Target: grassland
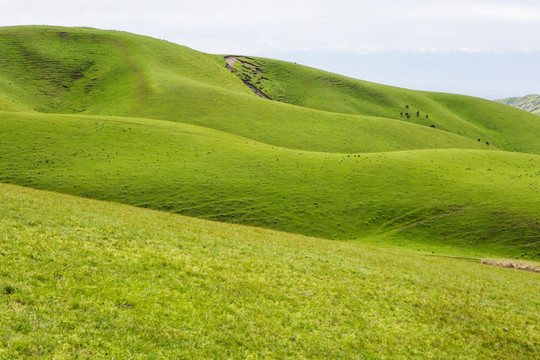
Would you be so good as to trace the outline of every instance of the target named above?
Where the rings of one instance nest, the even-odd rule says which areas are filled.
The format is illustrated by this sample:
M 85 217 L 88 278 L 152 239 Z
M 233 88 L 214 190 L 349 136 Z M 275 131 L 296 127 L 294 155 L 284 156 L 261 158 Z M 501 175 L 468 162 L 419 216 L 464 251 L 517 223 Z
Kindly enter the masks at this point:
M 308 108 L 323 110 L 334 113 L 362 115 L 375 117 L 380 120 L 385 119 L 392 119 L 408 123 L 412 123 L 427 127 L 433 125 L 438 129 L 474 140 L 480 139 L 483 144 L 487 141 L 503 150 L 539 153 L 538 136 L 540 125 L 535 117 L 487 100 L 460 95 L 415 91 L 387 86 L 354 79 L 295 64 L 270 59 L 256 58 L 240 58 L 260 69 L 261 73 L 253 79 L 255 84 L 272 99 Z M 253 67 L 246 65 L 241 67 L 239 73 L 249 73 Z M 409 134 L 394 139 L 408 138 Z M 406 113 L 411 115 L 408 119 Z
M 225 68 L 223 57 L 205 54 L 168 42 L 121 32 L 74 28 L 36 27 L 1 28 L 0 44 L 2 72 L 0 76 L 0 110 L 123 116 L 166 120 L 194 124 L 246 137 L 269 144 L 297 149 L 331 152 L 371 152 L 391 150 L 449 148 L 480 148 L 480 144 L 470 144 L 478 139 L 490 142 L 490 146 L 504 150 L 540 153 L 540 146 L 535 137 L 540 131 L 536 117 L 496 103 L 469 97 L 413 91 L 373 84 L 291 64 L 281 63 L 282 68 L 271 66 L 275 61 L 261 59 L 266 76 L 272 79 L 261 81 L 265 92 L 269 86 L 273 89 L 269 94 L 278 101 L 268 101 L 253 94 L 235 74 Z M 420 112 L 422 116 L 401 117 L 400 112 Z M 361 145 L 373 137 L 378 140 L 369 142 L 370 147 Z
M 232 358 L 411 359 L 537 359 L 540 355 L 540 279 L 537 273 L 484 265 L 480 262 L 504 265 L 518 258 L 537 268 L 540 255 L 540 123 L 537 116 L 490 101 L 458 95 L 413 91 L 375 84 L 276 60 L 238 56 L 232 70 L 227 68 L 223 55 L 210 55 L 164 41 L 126 33 L 93 29 L 32 26 L 0 28 L 0 358 L 228 359 Z M 266 93 L 272 100 L 259 98 L 250 87 Z
M 338 239 L 354 239 L 406 246 L 418 251 L 432 251 L 464 255 L 494 255 L 531 258 L 539 258 L 538 194 L 539 156 L 516 153 L 472 150 L 427 150 L 358 154 L 334 154 L 287 149 L 256 142 L 252 140 L 201 127 L 179 123 L 143 119 L 83 116 L 1 113 L 4 132 L 0 165 L 4 170 L 0 175 L 0 181 L 94 198 L 104 199 L 216 220 L 262 226 L 280 230 Z
M 489 101 L 457 95 L 420 92 L 377 85 L 271 59 L 242 58 L 233 71 L 226 69 L 223 56 L 209 55 L 163 41 L 125 33 L 82 28 L 30 27 L 0 28 L 0 182 L 10 183 L 221 221 L 251 225 L 333 239 L 352 240 L 439 254 L 540 259 L 540 197 L 537 190 L 540 183 L 540 124 L 536 116 Z M 275 100 L 262 99 L 253 93 L 239 77 L 251 74 L 253 82 Z
M 171 214 L 0 184 L 0 358 L 101 358 L 130 359 L 180 358 L 201 359 L 251 358 L 434 359 L 536 359 L 540 353 L 538 274 L 483 265 L 476 261 L 422 255 L 345 242 L 338 242 L 249 227 L 205 221 Z

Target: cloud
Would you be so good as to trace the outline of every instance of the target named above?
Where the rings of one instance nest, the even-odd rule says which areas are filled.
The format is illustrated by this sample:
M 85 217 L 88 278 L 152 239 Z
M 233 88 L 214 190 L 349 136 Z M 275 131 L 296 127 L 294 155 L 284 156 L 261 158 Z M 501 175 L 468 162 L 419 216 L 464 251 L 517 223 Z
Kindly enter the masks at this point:
M 242 0 L 185 0 L 177 2 L 161 0 L 145 1 L 108 0 L 78 1 L 54 0 L 46 1 L 18 0 L 4 4 L 0 16 L 0 23 L 5 25 L 28 24 L 45 24 L 92 27 L 123 30 L 162 38 L 204 51 L 218 53 L 233 52 L 252 53 L 268 50 L 322 49 L 347 51 L 361 53 L 393 50 L 438 49 L 444 50 L 465 49 L 472 51 L 527 51 L 540 49 L 537 36 L 540 32 L 540 4 L 535 0 L 446 1 L 420 0 L 380 0 L 376 2 L 363 0 L 336 0 L 332 2 L 316 0 L 258 2 Z
M 518 23 L 529 22 L 540 23 L 540 5 L 522 4 L 514 2 L 498 3 L 484 1 L 480 2 L 470 1 L 465 2 L 459 1 L 431 1 L 414 7 L 406 6 L 395 6 L 386 9 L 385 17 L 389 19 L 405 19 L 409 21 L 421 21 L 438 22 L 442 21 L 458 23 L 463 22 L 487 22 L 510 23 Z

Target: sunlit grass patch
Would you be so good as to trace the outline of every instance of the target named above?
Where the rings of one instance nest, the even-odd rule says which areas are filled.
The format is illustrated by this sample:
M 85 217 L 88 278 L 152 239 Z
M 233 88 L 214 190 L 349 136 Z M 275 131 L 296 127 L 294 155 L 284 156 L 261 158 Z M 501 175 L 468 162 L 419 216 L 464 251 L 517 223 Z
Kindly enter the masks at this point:
M 429 257 L 408 252 L 307 237 L 249 227 L 205 221 L 165 213 L 10 186 L 0 185 L 0 290 L 0 357 L 5 358 L 250 358 L 280 358 L 406 359 L 415 358 L 536 359 L 540 344 L 539 318 L 540 301 L 537 295 L 540 279 L 536 273 L 503 269 L 461 259 Z

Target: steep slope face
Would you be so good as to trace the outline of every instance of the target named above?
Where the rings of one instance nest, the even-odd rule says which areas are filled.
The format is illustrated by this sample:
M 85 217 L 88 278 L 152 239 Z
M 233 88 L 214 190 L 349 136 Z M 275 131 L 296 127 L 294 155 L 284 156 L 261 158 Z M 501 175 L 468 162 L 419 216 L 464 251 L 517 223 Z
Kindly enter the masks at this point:
M 14 28 L 2 28 L 0 32 L 0 86 L 2 98 L 0 105 L 3 109 L 60 113 L 77 113 L 87 111 L 95 106 L 99 106 L 125 111 L 136 105 L 137 78 L 131 69 L 121 47 L 115 43 L 114 39 L 105 32 L 96 32 L 82 29 L 70 30 L 50 28 L 18 27 Z
M 156 108 L 148 98 L 161 90 L 153 88 L 155 83 L 177 82 L 180 86 L 184 83 L 203 81 L 205 85 L 240 91 L 247 91 L 230 76 L 210 57 L 204 54 L 181 46 L 150 38 L 114 31 L 99 31 L 94 29 L 30 26 L 0 28 L 0 94 L 2 98 L 0 109 L 64 113 L 83 113 L 124 115 L 147 107 Z
M 513 97 L 495 100 L 496 101 L 508 105 L 515 107 L 522 110 L 536 114 L 540 114 L 540 95 L 532 94 L 533 95 L 528 95 L 521 97 Z

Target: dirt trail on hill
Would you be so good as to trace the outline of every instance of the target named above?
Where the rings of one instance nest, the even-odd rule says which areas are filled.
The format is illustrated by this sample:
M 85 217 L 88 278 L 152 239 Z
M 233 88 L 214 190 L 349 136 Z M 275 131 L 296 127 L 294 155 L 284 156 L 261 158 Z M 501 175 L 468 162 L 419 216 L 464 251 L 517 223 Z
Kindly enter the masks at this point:
M 226 62 L 227 63 L 226 68 L 234 71 L 236 70 L 234 66 L 235 63 L 240 61 L 237 57 L 233 56 L 225 56 L 225 58 L 224 58 Z

